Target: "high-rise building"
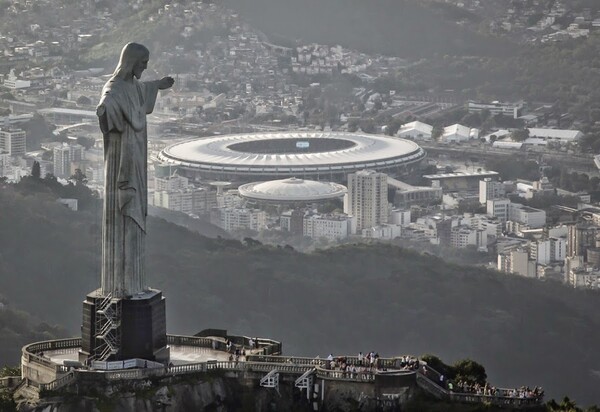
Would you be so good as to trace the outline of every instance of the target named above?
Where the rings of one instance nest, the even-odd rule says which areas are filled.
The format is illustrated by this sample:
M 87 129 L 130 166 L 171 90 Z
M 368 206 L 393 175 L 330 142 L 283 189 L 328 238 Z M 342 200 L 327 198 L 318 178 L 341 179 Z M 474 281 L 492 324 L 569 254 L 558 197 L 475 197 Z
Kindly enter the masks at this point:
M 0 151 L 0 177 L 9 175 L 12 171 L 10 155 L 6 153 L 1 153 Z
M 592 224 L 586 224 L 582 223 L 582 224 L 573 225 L 568 227 L 567 256 L 571 257 L 576 256 L 582 256 L 585 258 L 587 249 L 596 247 L 596 240 L 600 238 L 600 227 Z
M 498 218 L 502 222 L 506 222 L 509 217 L 509 210 L 511 203 L 509 199 L 495 199 L 487 201 L 487 215 L 492 216 Z
M 545 265 L 555 262 L 564 262 L 566 255 L 566 239 L 551 237 L 544 240 L 540 240 L 531 244 L 531 258 L 540 264 Z
M 505 190 L 504 185 L 502 182 L 495 181 L 490 178 L 486 178 L 479 182 L 479 202 L 484 205 L 486 205 L 488 200 L 492 200 L 496 199 L 503 198 L 505 194 Z
M 26 132 L 22 130 L 8 127 L 3 127 L 5 128 L 0 129 L 0 152 L 4 152 L 12 156 L 17 156 L 25 154 L 26 150 Z
M 529 253 L 525 250 L 519 248 L 508 250 L 498 254 L 498 270 L 503 272 L 516 274 L 527 277 L 537 277 L 536 262 L 529 257 Z
M 72 162 L 80 162 L 83 158 L 83 147 L 79 145 L 70 145 L 64 144 L 60 146 L 54 147 L 53 151 L 54 157 L 54 175 L 58 177 L 68 177 L 72 175 L 71 166 Z
M 356 220 L 356 229 L 358 233 L 363 229 L 378 226 L 388 222 L 388 214 L 387 175 L 373 170 L 364 170 L 353 174 L 348 175 L 348 197 L 345 212 L 349 215 L 354 216 Z

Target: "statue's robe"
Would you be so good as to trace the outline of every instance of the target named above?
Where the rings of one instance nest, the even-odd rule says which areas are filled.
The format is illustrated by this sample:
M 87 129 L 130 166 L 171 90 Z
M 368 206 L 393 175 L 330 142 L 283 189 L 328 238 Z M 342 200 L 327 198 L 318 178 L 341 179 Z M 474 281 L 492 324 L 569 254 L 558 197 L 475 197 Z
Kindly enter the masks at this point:
M 158 81 L 140 82 L 134 78 L 130 82 L 114 75 L 103 88 L 102 95 L 97 111 L 104 142 L 105 191 L 104 198 L 102 236 L 102 272 L 101 289 L 104 295 L 110 294 L 115 297 L 130 296 L 145 290 L 145 241 L 147 206 L 147 138 L 146 115 L 152 113 L 158 92 Z

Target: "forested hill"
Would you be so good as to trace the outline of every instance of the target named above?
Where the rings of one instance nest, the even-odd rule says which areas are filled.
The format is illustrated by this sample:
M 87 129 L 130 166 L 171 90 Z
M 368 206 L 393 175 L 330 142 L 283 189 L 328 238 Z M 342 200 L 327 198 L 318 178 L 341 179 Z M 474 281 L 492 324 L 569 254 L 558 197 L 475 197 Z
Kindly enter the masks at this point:
M 570 289 L 558 284 L 546 283 L 448 264 L 434 257 L 384 245 L 342 247 L 306 255 L 287 248 L 266 247 L 254 242 L 244 244 L 231 240 L 205 238 L 159 219 L 150 219 L 148 227 L 148 268 L 150 285 L 162 289 L 167 299 L 168 328 L 171 333 L 193 333 L 208 327 L 225 328 L 235 333 L 271 337 L 283 340 L 285 353 L 311 356 L 376 350 L 383 355 L 434 353 L 451 362 L 464 358 L 476 359 L 485 365 L 491 382 L 502 386 L 543 385 L 550 397 L 561 398 L 566 393 L 580 403 L 599 402 L 600 353 L 597 349 L 600 333 L 599 294 Z M 0 189 L 0 290 L 13 303 L 50 323 L 64 325 L 71 335 L 78 335 L 81 316 L 81 303 L 86 293 L 97 287 L 100 249 L 99 228 L 90 214 L 72 212 L 58 204 L 48 195 L 21 195 L 8 188 Z
M 402 57 L 425 57 L 433 55 L 487 55 L 502 56 L 514 51 L 516 46 L 498 38 L 486 37 L 476 32 L 478 22 L 477 17 L 450 5 L 442 8 L 439 4 L 431 4 L 420 0 L 224 0 L 224 4 L 237 11 L 255 27 L 264 32 L 276 41 L 301 39 L 305 42 L 315 42 L 325 44 L 337 44 L 371 53 L 381 53 L 395 55 Z M 457 13 L 461 13 L 467 23 L 462 27 L 456 24 L 447 14 L 453 10 Z

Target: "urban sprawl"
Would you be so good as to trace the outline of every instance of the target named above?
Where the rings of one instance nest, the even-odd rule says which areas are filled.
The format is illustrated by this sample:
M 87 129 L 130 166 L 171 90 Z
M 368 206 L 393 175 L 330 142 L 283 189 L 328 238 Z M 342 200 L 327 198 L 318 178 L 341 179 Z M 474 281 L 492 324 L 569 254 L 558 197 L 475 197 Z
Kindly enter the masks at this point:
M 152 50 L 150 70 L 175 76 L 176 86 L 162 95 L 149 119 L 149 205 L 186 214 L 192 219 L 209 221 L 232 235 L 309 249 L 359 241 L 400 242 L 405 245 L 460 249 L 481 255 L 483 264 L 505 272 L 538 279 L 561 281 L 577 288 L 600 288 L 600 208 L 593 203 L 593 194 L 583 190 L 567 190 L 556 185 L 548 174 L 552 159 L 575 165 L 568 169 L 598 180 L 594 156 L 578 151 L 578 143 L 586 137 L 579 127 L 582 120 L 562 116 L 554 102 L 461 101 L 454 93 L 405 93 L 401 90 L 376 91 L 377 80 L 422 63 L 395 57 L 366 54 L 334 45 L 302 44 L 291 47 L 279 46 L 219 4 L 191 3 L 166 5 L 150 16 L 147 23 L 182 28 L 177 36 L 197 46 L 192 54 L 184 45 Z M 30 24 L 0 34 L 0 175 L 6 183 L 16 183 L 38 166 L 41 179 L 50 174 L 66 185 L 74 176 L 85 177 L 88 186 L 101 195 L 103 184 L 103 145 L 94 107 L 111 70 L 100 68 L 71 69 L 69 63 L 74 56 L 93 51 L 102 35 L 116 24 L 110 11 L 92 12 L 83 6 L 80 18 L 56 25 Z M 393 170 L 374 164 L 339 178 L 331 175 L 302 175 L 255 179 L 243 174 L 209 178 L 176 162 L 164 162 L 164 149 L 183 142 L 244 133 L 261 133 L 281 140 L 293 139 L 293 147 L 271 155 L 318 155 L 323 138 L 352 133 L 413 141 L 429 154 L 417 164 Z M 549 42 L 585 36 L 600 28 L 600 16 L 587 12 L 574 16 L 566 29 L 553 26 L 568 13 L 566 6 L 557 0 L 549 13 L 532 20 L 536 10 L 516 12 L 512 8 L 494 20 L 491 29 L 519 35 L 522 41 Z M 485 159 L 496 156 L 509 159 L 514 155 L 536 164 L 539 178 L 529 181 L 525 175 L 510 179 L 487 167 Z M 50 7 L 54 1 L 14 2 L 4 14 L 33 13 L 32 7 Z M 482 118 L 485 127 L 475 128 L 452 121 L 457 110 Z M 477 0 L 456 2 L 458 6 L 477 11 L 481 6 Z M 544 204 L 543 199 L 569 199 L 570 204 Z M 58 199 L 77 212 L 77 199 Z M 493 118 L 496 127 L 484 121 Z

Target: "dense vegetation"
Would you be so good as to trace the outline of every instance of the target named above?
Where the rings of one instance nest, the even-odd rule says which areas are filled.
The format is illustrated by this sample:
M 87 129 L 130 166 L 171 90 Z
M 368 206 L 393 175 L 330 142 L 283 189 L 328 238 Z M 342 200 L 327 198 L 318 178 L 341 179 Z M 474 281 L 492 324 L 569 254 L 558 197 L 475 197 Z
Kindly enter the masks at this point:
M 52 326 L 44 322 L 41 322 L 24 311 L 18 310 L 12 308 L 12 302 L 9 301 L 0 308 L 0 377 L 5 376 L 15 376 L 20 375 L 20 371 L 7 366 L 18 365 L 22 346 L 29 343 L 37 341 L 53 339 L 65 334 L 65 330 L 57 326 Z M 22 302 L 14 302 L 18 304 Z
M 598 293 L 573 290 L 558 284 L 540 282 L 447 263 L 434 257 L 392 246 L 352 245 L 305 255 L 288 248 L 266 247 L 258 243 L 206 238 L 159 219 L 149 219 L 148 258 L 149 284 L 163 290 L 167 296 L 169 331 L 176 333 L 194 333 L 206 327 L 222 327 L 238 333 L 274 337 L 283 341 L 286 353 L 309 355 L 377 350 L 381 355 L 435 353 L 448 360 L 471 358 L 485 363 L 490 381 L 499 386 L 542 385 L 550 396 L 561 397 L 567 393 L 580 402 L 599 401 L 596 393 L 600 356 L 593 345 L 600 337 L 600 316 L 597 311 Z M 0 190 L 0 245 L 0 289 L 14 304 L 49 322 L 64 325 L 73 336 L 79 333 L 82 298 L 98 285 L 100 238 L 97 215 L 83 212 L 75 213 L 52 201 L 50 197 L 15 191 L 11 186 Z M 19 358 L 9 357 L 0 361 L 15 364 Z

